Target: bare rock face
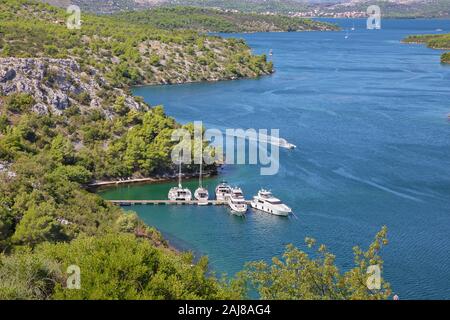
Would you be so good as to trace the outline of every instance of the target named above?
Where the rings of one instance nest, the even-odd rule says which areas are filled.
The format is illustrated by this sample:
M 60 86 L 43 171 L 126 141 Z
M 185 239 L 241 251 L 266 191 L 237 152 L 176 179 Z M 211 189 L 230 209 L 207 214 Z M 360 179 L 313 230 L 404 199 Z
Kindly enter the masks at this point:
M 87 71 L 82 71 L 79 65 L 75 60 L 71 59 L 29 58 L 0 58 L 0 95 L 9 95 L 15 93 L 27 93 L 33 96 L 35 103 L 32 110 L 40 114 L 46 114 L 50 112 L 56 114 L 61 114 L 64 110 L 73 105 L 79 106 L 85 109 L 100 109 L 106 114 L 111 115 L 108 110 L 109 106 L 105 104 L 99 94 L 103 85 L 107 83 L 101 76 L 97 70 L 93 68 Z M 141 110 L 143 106 L 122 90 L 116 88 L 115 92 L 119 95 L 125 96 L 125 103 L 129 109 Z

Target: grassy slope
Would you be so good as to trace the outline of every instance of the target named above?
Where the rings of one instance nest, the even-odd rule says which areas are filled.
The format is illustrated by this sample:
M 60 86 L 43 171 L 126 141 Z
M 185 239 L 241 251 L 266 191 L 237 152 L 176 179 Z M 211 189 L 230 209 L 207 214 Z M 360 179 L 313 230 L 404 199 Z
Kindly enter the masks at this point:
M 413 43 L 426 44 L 429 48 L 439 49 L 450 50 L 450 34 L 443 34 L 441 35 L 416 35 L 410 36 L 403 40 L 404 43 Z M 450 63 L 450 53 L 444 53 L 441 58 L 441 63 Z
M 311 31 L 338 30 L 337 26 L 331 24 L 319 22 L 308 19 L 295 18 L 279 15 L 265 15 L 245 13 L 232 13 L 221 10 L 191 7 L 175 7 L 171 8 L 161 8 L 150 10 L 122 13 L 115 15 L 126 21 L 131 21 L 151 25 L 157 28 L 173 30 L 180 30 L 193 29 L 205 32 L 256 32 L 279 31 Z

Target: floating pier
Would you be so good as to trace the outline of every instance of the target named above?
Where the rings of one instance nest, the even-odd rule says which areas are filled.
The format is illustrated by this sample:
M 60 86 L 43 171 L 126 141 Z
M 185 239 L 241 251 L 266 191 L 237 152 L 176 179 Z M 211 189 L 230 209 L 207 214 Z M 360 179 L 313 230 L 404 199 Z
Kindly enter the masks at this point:
M 206 202 L 201 202 L 201 203 L 197 200 L 185 201 L 163 200 L 107 200 L 107 202 L 117 205 L 121 206 L 142 205 L 210 205 L 214 206 L 221 205 L 228 205 L 226 201 L 210 200 Z M 249 205 L 250 201 L 249 200 L 245 202 Z

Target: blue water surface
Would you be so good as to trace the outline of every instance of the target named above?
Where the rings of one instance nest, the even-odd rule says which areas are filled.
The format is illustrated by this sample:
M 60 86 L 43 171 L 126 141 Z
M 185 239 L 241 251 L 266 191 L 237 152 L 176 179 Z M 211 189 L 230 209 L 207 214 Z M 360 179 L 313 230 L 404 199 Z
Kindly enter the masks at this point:
M 167 113 L 181 122 L 202 120 L 208 128 L 279 128 L 281 136 L 299 147 L 294 151 L 280 150 L 280 172 L 274 176 L 260 176 L 258 166 L 228 166 L 219 178 L 205 181 L 212 192 L 220 177 L 242 187 L 248 199 L 261 187 L 269 188 L 294 209 L 296 217 L 285 219 L 251 211 L 245 220 L 231 216 L 225 207 L 152 206 L 132 207 L 148 224 L 155 225 L 177 246 L 209 256 L 212 268 L 215 272 L 233 274 L 241 269 L 246 261 L 263 259 L 269 261 L 271 257 L 282 253 L 285 245 L 291 242 L 305 250 L 304 238 L 310 236 L 325 244 L 337 257 L 337 264 L 345 270 L 353 265 L 352 247 L 356 245 L 367 246 L 380 228 L 385 224 L 389 229 L 389 244 L 383 252 L 385 263 L 384 275 L 400 298 L 450 298 L 450 123 L 447 116 L 450 112 L 450 67 L 439 64 L 441 51 L 418 45 L 401 44 L 401 39 L 411 34 L 450 32 L 450 20 L 382 20 L 382 30 L 365 30 L 365 20 L 332 20 L 344 27 L 341 32 L 266 33 L 223 35 L 244 38 L 256 53 L 268 53 L 272 48 L 276 74 L 258 79 L 166 86 L 138 87 L 133 92 L 153 105 L 163 104 Z M 111 189 L 102 194 L 109 199 L 163 197 L 172 183 L 155 186 L 134 186 Z M 194 180 L 189 185 L 193 190 L 196 185 Z M 356 31 L 349 29 L 355 23 Z

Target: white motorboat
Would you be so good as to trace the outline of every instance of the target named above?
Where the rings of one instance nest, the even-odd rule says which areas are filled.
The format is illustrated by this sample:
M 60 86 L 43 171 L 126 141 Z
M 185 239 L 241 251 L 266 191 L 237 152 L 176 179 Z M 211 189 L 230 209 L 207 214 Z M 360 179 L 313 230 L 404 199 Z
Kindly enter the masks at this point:
M 217 186 L 215 190 L 216 198 L 217 201 L 227 201 L 229 196 L 231 195 L 231 188 L 224 180 L 222 183 Z
M 251 207 L 255 209 L 260 210 L 272 214 L 280 216 L 287 216 L 292 213 L 292 209 L 286 205 L 282 203 L 279 199 L 274 197 L 271 192 L 263 189 L 259 191 L 257 196 L 255 196 L 251 202 Z
M 183 188 L 182 186 L 181 179 L 181 163 L 180 161 L 179 170 L 179 177 L 178 186 L 170 189 L 168 195 L 168 199 L 172 201 L 191 201 L 192 199 L 192 195 L 191 191 L 187 188 Z
M 291 150 L 296 148 L 296 145 L 289 143 L 283 139 L 280 144 L 280 146 L 284 148 L 289 149 Z
M 245 215 L 246 212 L 248 208 L 246 201 L 240 188 L 231 188 L 231 193 L 227 200 L 228 204 L 231 209 L 233 214 L 239 215 L 241 216 Z

